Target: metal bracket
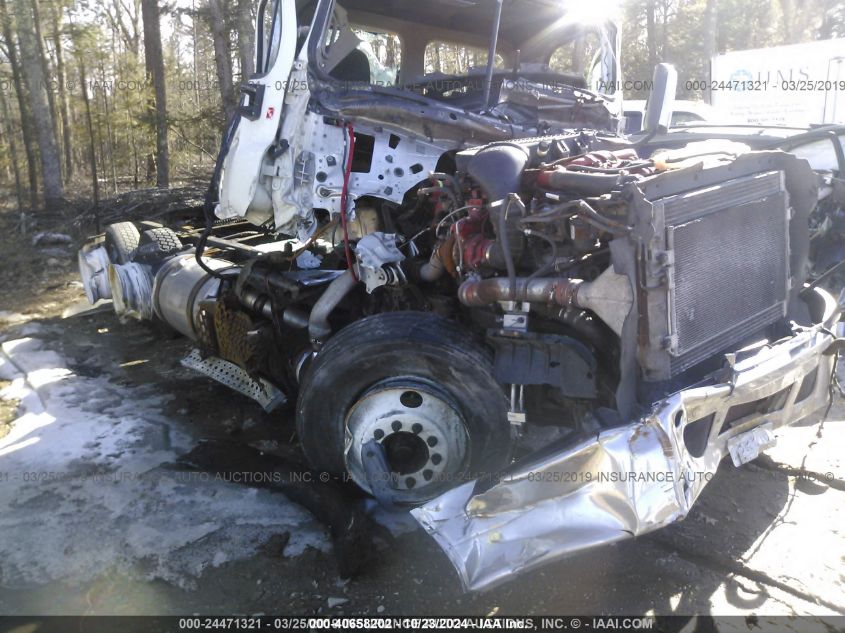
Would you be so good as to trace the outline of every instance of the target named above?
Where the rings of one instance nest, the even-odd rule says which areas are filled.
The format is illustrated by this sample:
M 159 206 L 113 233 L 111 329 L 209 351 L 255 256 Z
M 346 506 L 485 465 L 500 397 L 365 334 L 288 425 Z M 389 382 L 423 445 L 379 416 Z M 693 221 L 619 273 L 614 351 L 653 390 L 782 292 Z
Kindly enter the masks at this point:
M 520 303 L 509 301 L 507 302 L 501 302 L 502 307 L 505 312 L 502 319 L 502 324 L 503 330 L 514 332 L 527 332 L 529 321 L 530 303 L 524 302 Z
M 238 113 L 249 120 L 254 121 L 261 117 L 265 88 L 265 84 L 257 84 L 247 83 L 240 86 L 241 95 L 246 96 L 246 102 L 242 104 L 238 107 Z
M 358 278 L 365 283 L 367 292 L 371 294 L 376 288 L 387 285 L 400 285 L 406 283 L 407 279 L 400 264 L 405 258 L 396 245 L 396 235 L 377 232 L 363 237 L 356 246 L 356 257 L 358 261 L 355 265 Z
M 524 404 L 524 385 L 511 384 L 510 409 L 507 414 L 508 420 L 513 426 L 520 430 L 522 429 L 527 420 Z

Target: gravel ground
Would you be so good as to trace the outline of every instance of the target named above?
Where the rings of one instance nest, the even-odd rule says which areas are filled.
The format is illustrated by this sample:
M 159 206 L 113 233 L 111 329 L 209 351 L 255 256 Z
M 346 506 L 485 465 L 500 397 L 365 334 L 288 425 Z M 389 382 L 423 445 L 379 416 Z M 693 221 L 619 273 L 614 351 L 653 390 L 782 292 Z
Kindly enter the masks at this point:
M 685 521 L 653 534 L 571 557 L 483 594 L 462 594 L 456 574 L 433 541 L 404 517 L 374 513 L 392 535 L 373 538 L 373 562 L 354 580 L 340 581 L 326 528 L 281 494 L 224 481 L 205 480 L 172 467 L 179 456 L 206 438 L 251 444 L 272 453 L 290 450 L 293 431 L 290 414 L 266 415 L 250 401 L 182 368 L 178 361 L 189 349 L 182 340 L 162 341 L 141 324 L 121 324 L 109 310 L 63 319 L 62 312 L 82 299 L 81 287 L 75 283 L 70 257 L 57 250 L 48 266 L 43 252 L 20 255 L 15 265 L 42 262 L 22 285 L 6 274 L 0 305 L 0 336 L 3 352 L 0 373 L 0 614 L 346 614 L 630 614 L 809 615 L 795 630 L 814 622 L 820 630 L 833 630 L 833 616 L 845 614 L 845 466 L 840 448 L 845 444 L 845 403 L 838 397 L 826 422 L 782 430 L 778 445 L 757 461 L 738 469 L 727 460 Z

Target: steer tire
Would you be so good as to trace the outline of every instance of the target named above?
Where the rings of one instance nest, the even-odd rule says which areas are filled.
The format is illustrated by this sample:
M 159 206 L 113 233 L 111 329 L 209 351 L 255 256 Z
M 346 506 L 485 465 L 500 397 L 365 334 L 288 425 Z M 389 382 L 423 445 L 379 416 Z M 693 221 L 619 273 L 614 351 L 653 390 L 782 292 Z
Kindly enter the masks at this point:
M 506 396 L 494 378 L 491 354 L 472 340 L 472 334 L 454 322 L 420 311 L 379 314 L 354 323 L 333 336 L 309 367 L 301 385 L 297 405 L 296 428 L 306 457 L 314 469 L 340 476 L 346 472 L 365 492 L 373 492 L 346 442 L 359 436 L 361 444 L 375 438 L 382 446 L 385 455 L 398 456 L 398 462 L 389 461 L 391 472 L 400 479 L 408 472 L 416 473 L 411 488 L 390 491 L 395 503 L 416 506 L 469 479 L 495 473 L 510 463 L 513 441 Z M 440 444 L 431 449 L 429 427 L 413 424 L 415 415 L 425 415 L 424 424 L 431 420 L 433 434 L 443 431 Z M 446 453 L 439 460 L 451 468 L 432 479 L 429 467 L 436 451 Z M 450 455 L 451 435 L 465 437 L 464 443 Z M 362 403 L 380 403 L 378 409 L 361 408 Z M 390 428 L 396 417 L 402 418 L 404 426 Z M 387 435 L 372 424 L 388 424 Z M 362 431 L 357 435 L 346 428 L 349 423 Z M 448 428 L 437 420 L 452 419 Z M 446 409 L 448 416 L 437 415 Z M 426 482 L 418 476 L 425 472 Z
M 136 226 L 130 222 L 122 222 L 109 225 L 105 230 L 105 246 L 110 262 L 114 264 L 125 264 L 132 261 L 139 245 L 140 238 L 140 234 Z

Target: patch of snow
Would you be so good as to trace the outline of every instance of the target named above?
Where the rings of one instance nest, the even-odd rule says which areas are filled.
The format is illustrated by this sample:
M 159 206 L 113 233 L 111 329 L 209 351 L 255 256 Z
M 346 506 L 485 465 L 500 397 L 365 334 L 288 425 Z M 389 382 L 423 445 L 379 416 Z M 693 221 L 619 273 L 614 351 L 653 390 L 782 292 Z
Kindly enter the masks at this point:
M 70 235 L 54 232 L 39 232 L 32 236 L 32 245 L 35 246 L 42 244 L 72 244 L 74 240 Z
M 62 355 L 34 337 L 7 341 L 0 348 L 0 376 L 12 383 L 0 392 L 0 399 L 20 400 L 19 415 L 8 435 L 0 439 L 0 499 L 0 585 L 15 587 L 58 581 L 79 583 L 114 570 L 148 579 L 160 578 L 188 588 L 205 568 L 249 557 L 271 535 L 285 529 L 292 535 L 285 555 L 295 555 L 310 547 L 327 550 L 329 545 L 325 529 L 305 510 L 276 493 L 239 486 L 206 473 L 183 472 L 168 466 L 196 443 L 187 429 L 162 414 L 167 400 L 153 386 L 133 388 L 111 382 L 106 374 L 95 377 L 75 375 Z
M 26 322 L 30 318 L 26 315 L 19 313 L 9 311 L 5 310 L 0 310 L 0 322 L 4 322 L 10 324 L 14 324 Z

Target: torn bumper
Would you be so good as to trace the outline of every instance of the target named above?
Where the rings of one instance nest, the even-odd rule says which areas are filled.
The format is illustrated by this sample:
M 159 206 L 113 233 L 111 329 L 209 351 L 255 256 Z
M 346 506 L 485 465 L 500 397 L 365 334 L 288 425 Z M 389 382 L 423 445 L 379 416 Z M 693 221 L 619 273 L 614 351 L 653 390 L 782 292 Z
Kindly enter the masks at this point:
M 736 465 L 754 458 L 778 427 L 794 423 L 827 407 L 830 396 L 830 382 L 836 358 L 833 332 L 843 310 L 828 293 L 816 289 L 808 301 L 817 318 L 815 327 L 797 329 L 794 335 L 750 353 L 728 355 L 730 369 L 721 382 L 682 390 L 656 404 L 648 414 L 630 424 L 601 432 L 596 438 L 545 449 L 511 468 L 491 485 L 478 481 L 462 484 L 412 512 L 413 516 L 447 553 L 467 590 L 484 590 L 523 572 L 574 552 L 642 534 L 684 518 L 728 452 Z

